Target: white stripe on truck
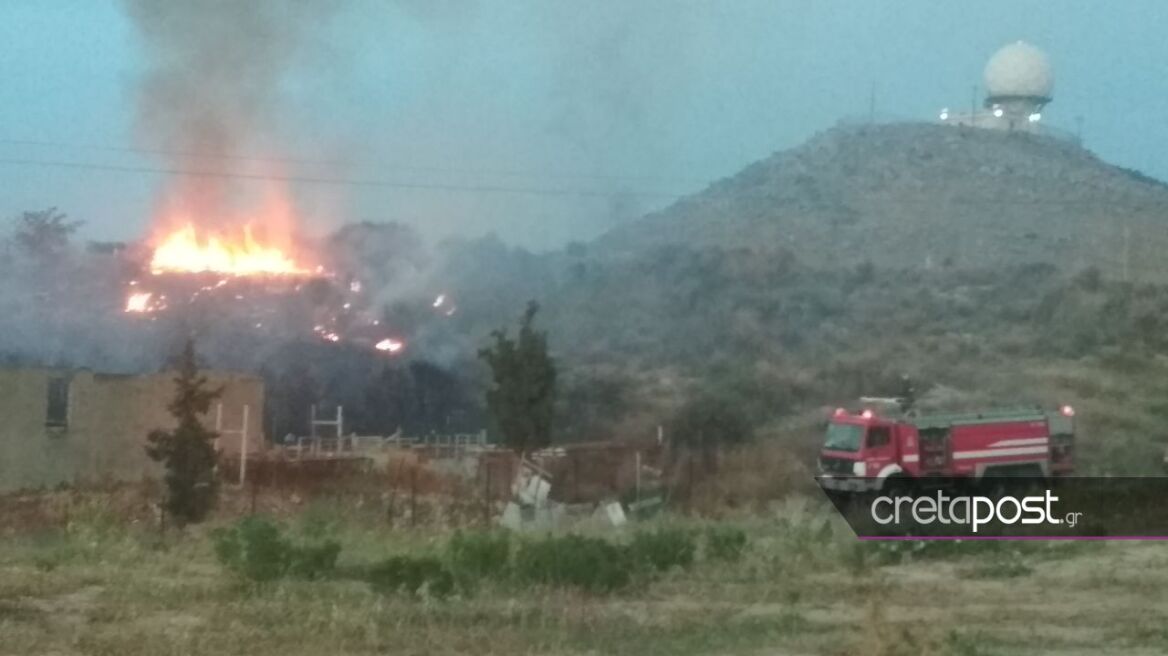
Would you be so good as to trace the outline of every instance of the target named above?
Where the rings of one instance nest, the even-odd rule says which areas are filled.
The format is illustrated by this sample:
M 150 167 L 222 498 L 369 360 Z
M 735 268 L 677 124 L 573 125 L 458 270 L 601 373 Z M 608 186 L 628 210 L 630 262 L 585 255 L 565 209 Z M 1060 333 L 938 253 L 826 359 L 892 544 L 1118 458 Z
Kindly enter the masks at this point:
M 1037 438 L 1008 439 L 995 442 L 989 445 L 991 448 L 1004 447 L 1016 447 L 1040 445 L 1046 445 L 1050 439 L 1046 437 L 1039 437 Z
M 1048 452 L 1047 446 L 1038 446 L 1036 447 L 998 448 L 985 450 L 967 451 L 958 451 L 953 453 L 954 460 L 990 457 L 1000 457 L 1043 454 Z

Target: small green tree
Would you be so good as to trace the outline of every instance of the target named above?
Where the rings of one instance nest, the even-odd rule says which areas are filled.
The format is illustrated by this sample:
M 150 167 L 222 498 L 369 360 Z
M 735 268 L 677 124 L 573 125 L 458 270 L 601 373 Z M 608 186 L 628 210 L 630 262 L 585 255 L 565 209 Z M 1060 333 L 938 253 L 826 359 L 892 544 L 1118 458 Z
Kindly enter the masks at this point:
M 199 373 L 193 339 L 188 339 L 177 361 L 176 392 L 167 409 L 178 423 L 173 430 L 155 429 L 148 436 L 147 455 L 164 466 L 167 494 L 164 504 L 165 509 L 180 525 L 201 521 L 214 505 L 217 491 L 217 482 L 215 478 L 216 452 L 213 444 L 217 434 L 204 426 L 200 418 L 208 412 L 210 405 L 222 393 L 220 388 L 209 388 L 207 378 Z
M 553 359 L 548 355 L 546 333 L 536 330 L 532 324 L 538 309 L 538 303 L 530 301 L 521 321 L 517 338 L 513 339 L 503 330 L 492 331 L 493 346 L 479 350 L 479 357 L 486 361 L 492 372 L 492 385 L 485 395 L 488 409 L 506 445 L 524 457 L 530 451 L 549 445 L 556 393 L 556 370 Z
M 48 259 L 59 255 L 67 248 L 70 238 L 84 222 L 78 221 L 71 221 L 54 206 L 42 211 L 25 211 L 14 222 L 14 237 L 17 243 L 30 255 L 38 259 Z

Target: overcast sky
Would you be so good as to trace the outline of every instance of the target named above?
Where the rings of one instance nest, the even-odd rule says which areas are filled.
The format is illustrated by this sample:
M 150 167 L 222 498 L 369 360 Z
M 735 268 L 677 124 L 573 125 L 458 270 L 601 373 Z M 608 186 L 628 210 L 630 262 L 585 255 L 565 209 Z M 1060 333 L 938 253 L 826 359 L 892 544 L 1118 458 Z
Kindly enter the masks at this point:
M 1168 95 L 1165 91 L 1165 4 L 1159 0 L 1024 2 L 1019 0 L 931 1 L 574 0 L 353 0 L 313 29 L 285 73 L 262 153 L 297 159 L 283 164 L 288 175 L 319 179 L 376 181 L 378 185 L 295 184 L 295 191 L 311 231 L 357 220 L 408 222 L 431 238 L 496 232 L 509 241 L 538 249 L 595 236 L 615 223 L 668 203 L 671 195 L 693 191 L 776 150 L 791 147 L 847 116 L 867 116 L 873 91 L 879 115 L 933 121 L 942 106 L 966 107 L 988 56 L 1008 42 L 1024 38 L 1048 52 L 1055 68 L 1055 96 L 1043 119 L 1072 130 L 1081 116 L 1086 144 L 1109 161 L 1168 178 Z M 0 79 L 5 87 L 0 113 L 0 216 L 52 205 L 85 222 L 87 238 L 132 239 L 142 234 L 167 178 L 146 170 L 170 167 L 163 159 L 122 149 L 149 147 L 135 126 L 138 83 L 151 65 L 140 34 L 119 0 L 5 0 L 0 6 Z M 208 167 L 247 171 L 248 162 L 222 161 Z M 137 170 L 102 170 L 61 166 L 80 163 Z

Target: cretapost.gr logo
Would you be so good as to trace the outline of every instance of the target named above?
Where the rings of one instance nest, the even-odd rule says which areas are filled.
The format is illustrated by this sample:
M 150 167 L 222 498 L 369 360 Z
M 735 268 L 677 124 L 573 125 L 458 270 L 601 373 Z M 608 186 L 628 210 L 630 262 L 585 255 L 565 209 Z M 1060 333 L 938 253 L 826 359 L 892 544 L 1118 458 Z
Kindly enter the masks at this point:
M 878 496 L 870 503 L 871 518 L 880 525 L 899 525 L 908 520 L 924 527 L 936 523 L 944 525 L 967 526 L 976 534 L 980 527 L 996 524 L 1009 525 L 1020 523 L 1026 525 L 1064 525 L 1073 529 L 1082 519 L 1082 512 L 1057 513 L 1053 505 L 1060 499 L 1047 490 L 1044 495 L 1019 497 L 1007 496 L 996 498 L 978 495 L 959 495 L 949 496 L 942 490 L 933 495 L 907 496 Z

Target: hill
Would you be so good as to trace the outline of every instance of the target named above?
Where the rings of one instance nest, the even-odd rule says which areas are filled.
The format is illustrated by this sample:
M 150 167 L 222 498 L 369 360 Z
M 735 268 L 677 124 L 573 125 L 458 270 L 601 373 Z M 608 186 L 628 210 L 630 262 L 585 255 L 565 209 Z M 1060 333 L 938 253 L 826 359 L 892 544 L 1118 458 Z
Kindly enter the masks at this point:
M 884 266 L 981 268 L 1045 262 L 1070 271 L 1095 266 L 1106 274 L 1137 280 L 1168 279 L 1161 254 L 1168 245 L 1168 186 L 1136 172 L 1111 165 L 1075 144 L 1039 136 L 925 124 L 892 124 L 833 128 L 788 151 L 779 152 L 663 210 L 613 230 L 597 241 L 597 248 L 612 254 L 629 254 L 672 243 L 793 251 L 811 265 L 869 262 Z
M 1046 138 L 926 125 L 885 125 L 831 130 L 788 152 L 776 154 L 660 212 L 623 226 L 591 244 L 576 244 L 562 252 L 535 256 L 492 239 L 447 244 L 437 278 L 459 305 L 442 334 L 462 341 L 458 350 L 469 354 L 493 328 L 513 326 L 528 299 L 536 299 L 562 374 L 557 440 L 650 435 L 690 400 L 712 396 L 776 439 L 813 459 L 823 408 L 854 401 L 861 394 L 897 394 L 901 375 L 909 374 L 933 409 L 975 409 L 1001 405 L 1070 403 L 1080 409 L 1082 472 L 1154 473 L 1161 469 L 1168 390 L 1168 283 L 1156 272 L 1168 270 L 1155 255 L 1168 241 L 1158 209 L 1168 207 L 1168 186 L 1109 164 L 1073 144 Z

